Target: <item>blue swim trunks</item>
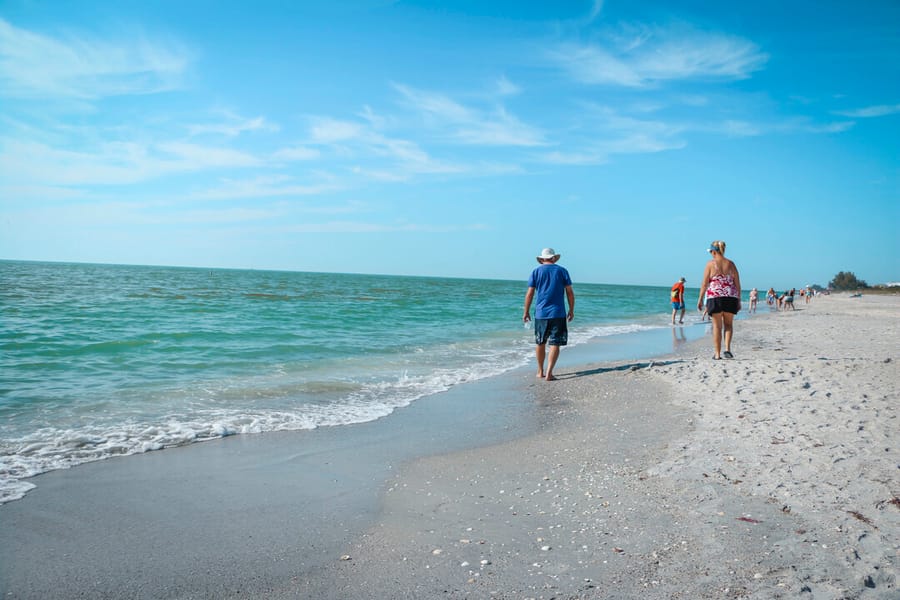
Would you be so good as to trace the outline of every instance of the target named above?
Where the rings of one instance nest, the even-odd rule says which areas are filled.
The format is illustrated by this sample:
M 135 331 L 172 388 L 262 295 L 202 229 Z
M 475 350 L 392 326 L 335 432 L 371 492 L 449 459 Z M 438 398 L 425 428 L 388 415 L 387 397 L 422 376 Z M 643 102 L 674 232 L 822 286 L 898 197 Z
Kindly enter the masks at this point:
M 535 337 L 535 341 L 536 345 L 541 345 L 548 344 L 554 346 L 563 346 L 567 345 L 567 319 L 564 317 L 560 318 L 540 319 L 534 319 Z
M 674 310 L 681 310 L 685 309 L 685 305 L 684 303 L 676 302 L 671 302 L 672 306 Z

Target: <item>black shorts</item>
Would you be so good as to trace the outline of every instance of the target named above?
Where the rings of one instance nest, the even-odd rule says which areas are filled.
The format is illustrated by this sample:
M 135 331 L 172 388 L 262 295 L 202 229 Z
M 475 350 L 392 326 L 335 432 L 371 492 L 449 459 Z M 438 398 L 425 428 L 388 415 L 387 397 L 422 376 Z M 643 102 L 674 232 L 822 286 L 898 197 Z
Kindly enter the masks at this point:
M 567 345 L 567 318 L 553 318 L 549 319 L 534 319 L 535 342 L 537 346 L 547 344 L 557 346 L 563 346 Z
M 737 314 L 739 311 L 739 302 L 738 298 L 730 297 L 718 297 L 707 299 L 706 304 L 708 315 L 716 314 L 722 312 L 726 312 L 732 314 Z

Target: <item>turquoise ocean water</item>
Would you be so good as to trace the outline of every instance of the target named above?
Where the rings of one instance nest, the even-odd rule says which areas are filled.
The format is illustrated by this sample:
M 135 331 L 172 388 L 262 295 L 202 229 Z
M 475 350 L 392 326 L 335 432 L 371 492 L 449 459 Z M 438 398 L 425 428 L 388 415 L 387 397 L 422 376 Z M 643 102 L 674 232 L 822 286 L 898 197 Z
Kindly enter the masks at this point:
M 34 486 L 27 479 L 39 473 L 115 456 L 144 452 L 237 434 L 345 425 L 377 419 L 424 396 L 521 367 L 533 361 L 533 336 L 520 320 L 528 265 L 521 281 L 503 281 L 313 273 L 0 261 L 0 503 L 18 498 Z M 669 327 L 668 288 L 581 284 L 575 272 L 576 318 L 570 330 L 570 345 L 583 345 L 602 337 Z M 697 322 L 696 312 L 687 311 L 689 321 Z

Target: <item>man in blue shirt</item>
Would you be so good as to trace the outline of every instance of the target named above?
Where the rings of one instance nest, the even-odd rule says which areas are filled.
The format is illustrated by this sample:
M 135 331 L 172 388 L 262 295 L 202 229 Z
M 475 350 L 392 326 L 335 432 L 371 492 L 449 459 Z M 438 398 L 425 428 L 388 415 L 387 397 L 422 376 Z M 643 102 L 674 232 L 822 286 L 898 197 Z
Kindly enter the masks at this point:
M 567 345 L 567 322 L 574 318 L 574 295 L 571 279 L 567 270 L 556 263 L 561 256 L 551 248 L 544 248 L 541 254 L 536 257 L 540 266 L 534 269 L 529 278 L 524 307 L 523 322 L 527 323 L 531 320 L 530 309 L 532 302 L 536 297 L 534 323 L 538 377 L 550 381 L 556 380 L 553 371 L 559 356 L 560 347 Z M 547 370 L 544 369 L 545 356 L 547 360 Z M 569 302 L 566 312 L 565 300 Z M 549 353 L 545 348 L 550 345 Z

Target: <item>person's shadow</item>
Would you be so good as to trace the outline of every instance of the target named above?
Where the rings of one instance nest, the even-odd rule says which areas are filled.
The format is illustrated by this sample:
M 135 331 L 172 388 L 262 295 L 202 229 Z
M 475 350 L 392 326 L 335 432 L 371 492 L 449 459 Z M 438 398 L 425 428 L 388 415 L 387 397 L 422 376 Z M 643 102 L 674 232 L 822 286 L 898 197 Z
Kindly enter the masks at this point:
M 678 360 L 656 361 L 651 361 L 627 364 L 614 367 L 603 367 L 565 374 L 559 374 L 555 376 L 559 379 L 565 379 L 602 374 L 604 373 L 630 371 L 636 371 L 653 366 L 666 366 L 674 364 L 679 364 L 686 361 L 679 359 Z

